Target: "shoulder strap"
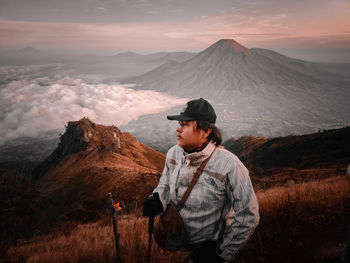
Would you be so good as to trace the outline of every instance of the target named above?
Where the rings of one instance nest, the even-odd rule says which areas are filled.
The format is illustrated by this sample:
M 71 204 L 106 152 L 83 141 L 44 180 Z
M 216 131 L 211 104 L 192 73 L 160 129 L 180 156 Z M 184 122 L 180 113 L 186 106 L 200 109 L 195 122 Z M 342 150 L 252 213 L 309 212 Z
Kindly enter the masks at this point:
M 214 152 L 216 148 L 215 148 L 208 158 L 203 161 L 200 166 L 197 170 L 191 182 L 181 200 L 179 204 L 180 209 L 183 206 L 187 199 L 190 194 L 190 193 L 195 185 L 209 160 Z

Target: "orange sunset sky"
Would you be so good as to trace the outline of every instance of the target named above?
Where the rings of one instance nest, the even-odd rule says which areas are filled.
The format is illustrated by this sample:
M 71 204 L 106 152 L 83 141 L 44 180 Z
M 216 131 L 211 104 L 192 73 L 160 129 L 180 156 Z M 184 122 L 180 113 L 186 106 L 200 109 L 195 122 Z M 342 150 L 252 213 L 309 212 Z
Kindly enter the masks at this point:
M 5 50 L 30 46 L 45 50 L 67 50 L 100 54 L 114 54 L 118 52 L 129 51 L 148 53 L 160 51 L 200 51 L 221 38 L 232 38 L 249 48 L 256 47 L 272 49 L 297 56 L 310 54 L 324 60 L 328 57 L 334 56 L 347 62 L 347 56 L 350 63 L 350 0 L 313 0 L 297 1 L 275 0 L 176 0 L 56 0 L 0 0 L 0 49 Z

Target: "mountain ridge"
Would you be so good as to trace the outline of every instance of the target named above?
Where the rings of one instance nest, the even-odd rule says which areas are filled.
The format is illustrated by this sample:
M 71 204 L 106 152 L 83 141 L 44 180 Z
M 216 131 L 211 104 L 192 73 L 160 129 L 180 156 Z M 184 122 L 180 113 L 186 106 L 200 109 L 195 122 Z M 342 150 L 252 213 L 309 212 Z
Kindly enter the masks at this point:
M 318 169 L 326 167 L 329 168 L 333 167 L 338 168 L 342 167 L 345 169 L 350 163 L 350 126 L 344 128 L 321 131 L 315 133 L 302 135 L 270 138 L 266 138 L 250 136 L 245 136 L 238 138 L 233 138 L 224 142 L 224 147 L 238 156 L 250 170 L 255 172 L 263 170 L 266 171 L 273 169 L 287 168 L 304 169 Z M 264 175 L 268 175 L 267 171 Z

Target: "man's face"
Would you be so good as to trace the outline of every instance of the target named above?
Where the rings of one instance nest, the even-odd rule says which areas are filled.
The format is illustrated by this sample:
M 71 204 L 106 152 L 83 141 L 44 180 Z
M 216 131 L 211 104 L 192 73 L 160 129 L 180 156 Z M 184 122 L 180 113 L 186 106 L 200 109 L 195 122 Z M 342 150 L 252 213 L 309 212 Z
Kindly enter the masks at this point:
M 207 134 L 204 130 L 198 129 L 197 131 L 196 126 L 196 121 L 179 121 L 179 125 L 177 129 L 177 144 L 187 151 L 191 151 L 200 148 L 206 140 Z

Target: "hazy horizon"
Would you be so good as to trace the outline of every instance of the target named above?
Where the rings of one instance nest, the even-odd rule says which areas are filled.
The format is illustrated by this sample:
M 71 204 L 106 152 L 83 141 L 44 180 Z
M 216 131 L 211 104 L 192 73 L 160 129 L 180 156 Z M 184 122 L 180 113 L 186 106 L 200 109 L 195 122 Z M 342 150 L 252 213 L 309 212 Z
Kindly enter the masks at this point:
M 339 49 L 321 48 L 277 48 L 263 48 L 268 49 L 289 57 L 303 60 L 312 62 L 325 63 L 329 63 L 350 64 L 350 49 L 344 48 Z M 187 52 L 198 53 L 204 50 L 161 50 L 144 52 L 140 51 L 128 50 L 105 51 L 101 50 L 78 50 L 56 49 L 42 48 L 34 46 L 22 46 L 24 47 L 10 48 L 0 48 L 0 53 L 5 54 L 8 52 L 15 52 L 29 47 L 50 54 L 61 54 L 82 56 L 86 55 L 107 56 L 112 56 L 123 53 L 129 52 L 142 55 L 147 55 L 164 52 Z M 262 48 L 260 47 L 247 47 L 250 48 Z
M 162 1 L 138 0 L 125 1 L 121 0 L 110 1 L 84 0 L 73 1 L 63 0 L 46 1 L 42 0 L 16 0 L 10 1 L 0 0 L 0 49 L 19 49 L 29 45 L 42 50 L 71 50 L 77 52 L 109 55 L 129 51 L 142 54 L 163 51 L 168 52 L 181 51 L 198 52 L 203 50 L 220 39 L 227 38 L 235 40 L 248 48 L 263 48 L 273 50 L 289 56 L 311 61 L 350 63 L 350 2 L 343 0 L 309 0 L 298 2 L 271 0 L 219 0 L 214 2 L 207 0 L 166 0 Z

